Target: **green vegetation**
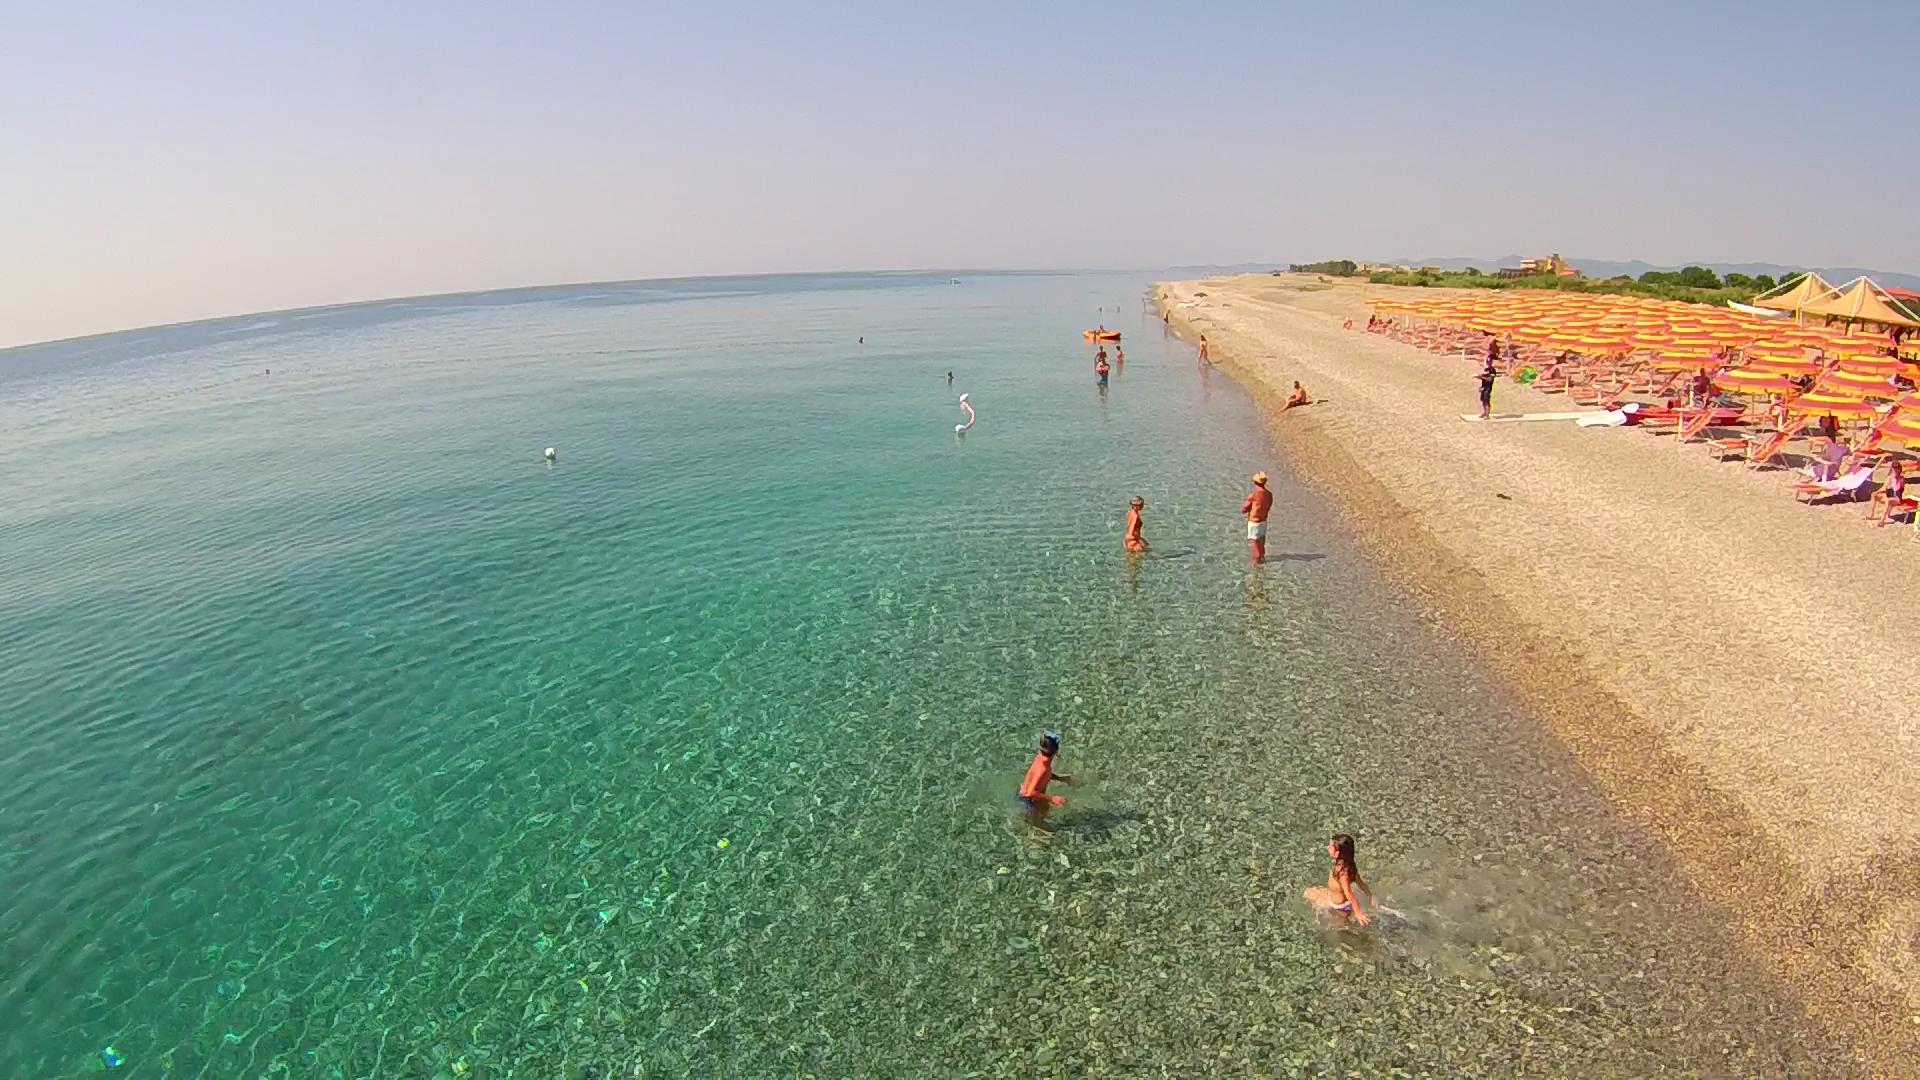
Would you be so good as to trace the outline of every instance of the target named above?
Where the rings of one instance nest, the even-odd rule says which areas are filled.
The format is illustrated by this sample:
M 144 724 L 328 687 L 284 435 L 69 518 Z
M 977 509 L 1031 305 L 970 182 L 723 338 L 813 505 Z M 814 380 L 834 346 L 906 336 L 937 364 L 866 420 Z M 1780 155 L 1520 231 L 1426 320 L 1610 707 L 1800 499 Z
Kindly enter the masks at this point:
M 1419 287 L 1502 289 L 1540 289 L 1573 292 L 1639 296 L 1693 303 L 1722 304 L 1729 300 L 1744 302 L 1760 292 L 1773 288 L 1777 282 L 1767 275 L 1752 277 L 1742 274 L 1729 274 L 1724 282 L 1709 268 L 1691 266 L 1672 272 L 1649 271 L 1638 279 L 1623 276 L 1601 280 L 1559 277 L 1551 274 L 1514 278 L 1491 277 L 1471 268 L 1462 272 L 1420 273 L 1377 272 L 1368 276 L 1371 283 Z
M 1332 260 L 1306 264 L 1290 264 L 1290 272 L 1322 274 L 1336 276 L 1356 276 L 1358 272 L 1357 264 L 1351 260 Z

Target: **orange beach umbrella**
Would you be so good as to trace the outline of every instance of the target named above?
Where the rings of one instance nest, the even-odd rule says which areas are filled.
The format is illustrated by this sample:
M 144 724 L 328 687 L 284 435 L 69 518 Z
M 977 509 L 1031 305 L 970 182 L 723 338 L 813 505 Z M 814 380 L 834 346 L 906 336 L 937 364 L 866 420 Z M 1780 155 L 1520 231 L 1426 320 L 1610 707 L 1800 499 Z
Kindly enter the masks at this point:
M 1844 396 L 1824 391 L 1808 392 L 1785 405 L 1789 410 L 1798 413 L 1831 415 L 1837 417 L 1861 418 L 1877 415 L 1879 410 L 1872 404 L 1858 397 Z
M 1758 371 L 1748 368 L 1724 371 L 1714 377 L 1713 382 L 1716 387 L 1726 392 L 1745 395 L 1788 394 L 1798 388 L 1787 376 L 1772 372 Z

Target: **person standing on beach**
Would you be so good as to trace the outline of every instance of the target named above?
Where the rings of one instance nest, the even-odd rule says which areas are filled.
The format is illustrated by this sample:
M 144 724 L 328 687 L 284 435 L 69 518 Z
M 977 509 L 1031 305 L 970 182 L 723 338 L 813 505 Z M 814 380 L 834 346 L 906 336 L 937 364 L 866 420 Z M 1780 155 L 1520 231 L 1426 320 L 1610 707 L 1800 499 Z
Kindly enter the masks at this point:
M 1254 473 L 1252 480 L 1256 488 L 1243 503 L 1241 510 L 1247 521 L 1247 537 L 1250 543 L 1253 565 L 1261 565 L 1264 561 L 1264 543 L 1267 532 L 1267 522 L 1273 499 L 1266 486 L 1269 478 L 1265 471 Z
M 1131 501 L 1127 521 L 1127 530 L 1125 540 L 1125 550 L 1130 553 L 1142 553 L 1149 550 L 1149 546 L 1142 533 L 1142 512 L 1144 508 L 1144 499 L 1136 495 Z
M 1496 378 L 1495 359 L 1491 353 L 1492 347 L 1490 344 L 1490 354 L 1477 378 L 1479 384 L 1480 420 L 1485 421 L 1490 419 L 1491 399 L 1494 383 Z
M 1025 806 L 1030 822 L 1038 826 L 1052 809 L 1064 806 L 1064 797 L 1047 794 L 1047 786 L 1052 780 L 1071 785 L 1073 781 L 1071 776 L 1055 773 L 1051 766 L 1060 749 L 1060 738 L 1057 732 L 1049 730 L 1042 733 L 1039 751 L 1031 762 L 1017 796 Z
M 1204 365 L 1211 365 L 1209 344 L 1205 335 L 1200 335 L 1198 346 L 1198 362 Z

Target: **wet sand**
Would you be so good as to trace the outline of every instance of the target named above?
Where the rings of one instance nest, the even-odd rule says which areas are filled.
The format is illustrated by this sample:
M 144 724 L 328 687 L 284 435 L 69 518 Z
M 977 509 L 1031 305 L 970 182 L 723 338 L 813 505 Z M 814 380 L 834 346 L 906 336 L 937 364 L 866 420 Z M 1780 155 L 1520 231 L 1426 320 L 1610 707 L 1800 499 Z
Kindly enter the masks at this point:
M 1811 1016 L 1855 1044 L 1862 1064 L 1877 1074 L 1909 1074 L 1920 1053 L 1920 715 L 1913 642 L 1920 641 L 1920 550 L 1910 530 L 1869 526 L 1859 504 L 1806 507 L 1793 501 L 1784 476 L 1714 461 L 1704 448 L 1630 429 L 1581 429 L 1570 423 L 1464 423 L 1477 409 L 1472 365 L 1360 332 L 1367 296 L 1415 292 L 1289 275 L 1236 277 L 1159 285 L 1155 296 L 1183 338 L 1207 334 L 1216 363 L 1262 396 L 1277 444 L 1304 481 L 1329 493 L 1427 615 L 1504 676 L 1625 812 L 1661 835 L 1706 899 L 1725 908 L 1749 942 L 1801 991 Z M 1502 382 L 1496 389 L 1495 413 L 1569 412 L 1565 399 Z M 1279 405 L 1297 378 L 1317 403 L 1283 413 Z

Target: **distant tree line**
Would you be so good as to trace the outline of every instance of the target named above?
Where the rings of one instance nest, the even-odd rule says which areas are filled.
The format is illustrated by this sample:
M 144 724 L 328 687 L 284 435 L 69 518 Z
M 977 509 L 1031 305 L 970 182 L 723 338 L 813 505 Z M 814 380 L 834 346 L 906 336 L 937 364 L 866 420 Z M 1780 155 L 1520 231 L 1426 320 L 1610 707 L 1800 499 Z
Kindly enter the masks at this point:
M 1651 286 L 1663 285 L 1706 290 L 1735 289 L 1761 293 L 1774 289 L 1778 283 L 1771 275 L 1763 274 L 1752 276 L 1731 271 L 1723 279 L 1709 268 L 1691 265 L 1672 272 L 1650 271 L 1643 274 L 1636 280 L 1639 284 Z M 1789 281 L 1800 275 L 1789 275 Z
M 1290 264 L 1290 271 L 1297 273 L 1310 273 L 1334 276 L 1355 276 L 1358 272 L 1358 265 L 1353 260 L 1332 260 L 1305 264 Z
M 1637 279 L 1624 275 L 1601 280 L 1565 277 L 1550 274 L 1521 277 L 1488 276 L 1473 269 L 1457 272 L 1424 273 L 1374 272 L 1368 276 L 1371 283 L 1420 287 L 1475 288 L 1496 290 L 1530 289 L 1640 296 L 1676 301 L 1721 304 L 1729 300 L 1745 301 L 1777 284 L 1769 275 L 1751 276 L 1730 273 L 1724 280 L 1706 268 L 1690 267 L 1675 272 L 1650 272 Z

